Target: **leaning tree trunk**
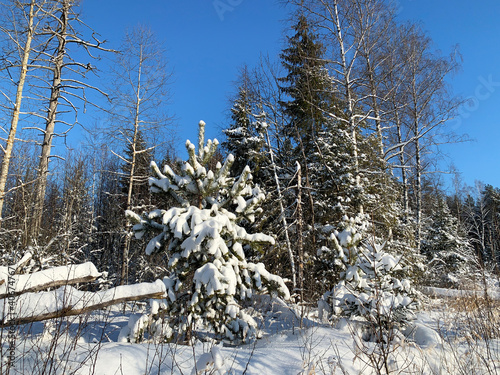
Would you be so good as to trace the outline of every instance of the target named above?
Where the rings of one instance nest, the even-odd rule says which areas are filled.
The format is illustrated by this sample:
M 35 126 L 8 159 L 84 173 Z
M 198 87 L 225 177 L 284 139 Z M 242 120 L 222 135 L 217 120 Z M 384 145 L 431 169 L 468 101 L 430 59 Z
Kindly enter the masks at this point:
M 283 226 L 289 259 L 292 277 L 292 286 L 295 291 L 297 284 L 296 279 L 296 275 L 295 262 L 290 240 L 289 233 L 289 228 L 288 223 L 286 218 L 285 209 L 283 205 L 283 199 L 281 187 L 279 180 L 276 163 L 275 163 L 273 150 L 272 149 L 268 131 L 266 127 L 266 141 L 273 171 L 278 196 L 278 200 L 280 211 L 281 221 Z
M 20 74 L 16 92 L 16 97 L 12 115 L 11 124 L 3 157 L 0 175 L 0 227 L 2 224 L 2 213 L 6 194 L 5 190 L 9 171 L 10 162 L 19 120 L 23 91 L 27 73 L 32 40 L 33 40 L 34 30 L 34 14 L 35 0 L 31 0 L 28 18 L 28 24 L 26 40 L 23 51 Z
M 297 168 L 297 204 L 296 213 L 297 217 L 296 222 L 297 240 L 299 267 L 299 289 L 300 301 L 303 302 L 304 300 L 304 263 L 303 226 L 302 203 L 302 176 L 300 163 L 297 160 L 296 164 Z

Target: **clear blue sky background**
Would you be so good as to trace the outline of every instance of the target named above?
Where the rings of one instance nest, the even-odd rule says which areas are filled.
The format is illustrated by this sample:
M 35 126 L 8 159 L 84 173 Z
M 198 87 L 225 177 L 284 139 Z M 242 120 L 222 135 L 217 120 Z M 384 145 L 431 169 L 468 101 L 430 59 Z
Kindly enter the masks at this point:
M 273 0 L 219 0 L 233 9 L 224 12 L 222 17 L 216 11 L 213 0 L 82 0 L 83 19 L 106 39 L 111 47 L 118 48 L 125 29 L 140 23 L 149 25 L 164 43 L 167 50 L 167 58 L 174 74 L 174 81 L 171 86 L 172 96 L 171 112 L 176 115 L 182 145 L 187 138 L 195 140 L 198 120 L 202 119 L 207 122 L 208 137 L 219 136 L 221 128 L 225 127 L 229 96 L 234 88 L 232 82 L 236 79 L 239 67 L 246 63 L 251 67 L 258 62 L 260 54 L 277 55 L 283 46 L 286 14 L 285 9 Z M 475 141 L 443 147 L 450 158 L 442 162 L 444 166 L 454 163 L 462 175 L 465 182 L 472 186 L 477 179 L 500 188 L 500 0 L 483 0 L 476 2 L 461 0 L 399 0 L 399 19 L 404 20 L 420 21 L 438 48 L 447 55 L 457 43 L 463 58 L 463 68 L 450 82 L 455 92 L 465 98 L 471 98 L 471 104 L 464 106 L 458 119 L 449 124 L 458 133 L 467 133 Z

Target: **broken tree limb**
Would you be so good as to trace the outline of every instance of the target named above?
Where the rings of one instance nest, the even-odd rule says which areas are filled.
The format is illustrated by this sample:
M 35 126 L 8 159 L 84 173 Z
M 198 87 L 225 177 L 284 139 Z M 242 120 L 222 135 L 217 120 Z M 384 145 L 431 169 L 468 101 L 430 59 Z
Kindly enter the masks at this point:
M 19 273 L 23 266 L 24 266 L 32 259 L 32 255 L 31 252 L 26 252 L 22 258 L 22 259 L 17 262 L 16 264 L 9 266 L 0 266 L 0 285 L 4 284 L 8 278 L 9 273 L 15 274 Z M 1 294 L 1 289 L 0 292 Z
M 25 265 L 31 261 L 32 257 L 32 253 L 31 252 L 27 252 L 23 255 L 22 259 L 13 266 L 15 269 L 15 273 L 18 274 Z
M 8 267 L 0 267 L 0 279 L 4 281 L 3 284 L 0 280 L 0 298 L 4 298 L 9 295 L 16 296 L 24 293 L 40 291 L 45 289 L 59 287 L 63 285 L 68 285 L 93 281 L 101 275 L 97 270 L 93 263 L 88 262 L 81 264 L 56 267 L 29 274 L 15 275 L 11 276 L 12 282 L 11 291 L 6 282 L 9 272 Z
M 0 300 L 0 327 L 5 327 L 13 325 L 23 324 L 61 317 L 78 315 L 109 306 L 130 301 L 134 301 L 153 298 L 158 299 L 164 298 L 166 290 L 164 283 L 160 279 L 153 283 L 144 283 L 120 286 L 103 291 L 95 292 L 82 292 L 70 286 L 65 286 L 53 291 L 33 293 L 26 293 L 21 295 L 16 303 L 14 314 L 9 314 L 8 310 L 10 306 L 6 306 L 10 301 L 7 299 Z

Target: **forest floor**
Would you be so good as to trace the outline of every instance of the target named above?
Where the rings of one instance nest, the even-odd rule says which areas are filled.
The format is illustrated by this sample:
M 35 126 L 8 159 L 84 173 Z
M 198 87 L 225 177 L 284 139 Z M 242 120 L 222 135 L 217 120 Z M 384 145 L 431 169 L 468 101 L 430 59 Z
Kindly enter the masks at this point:
M 500 374 L 500 328 L 497 301 L 475 296 L 455 296 L 427 298 L 422 309 L 409 329 L 404 332 L 405 336 L 397 334 L 390 346 L 363 340 L 362 325 L 341 320 L 334 325 L 318 321 L 316 308 L 304 310 L 297 306 L 289 306 L 277 300 L 269 304 L 260 318 L 262 337 L 249 344 L 234 346 L 212 341 L 198 342 L 193 346 L 150 343 L 135 344 L 118 342 L 119 331 L 127 324 L 131 314 L 140 313 L 144 305 L 137 305 L 117 306 L 82 316 L 60 319 L 18 327 L 15 353 L 16 365 L 7 372 L 5 356 L 2 361 L 0 374 L 104 374 L 108 375 L 183 374 L 338 374 L 344 375 L 388 373 L 403 374 Z M 6 327 L 1 333 L 2 353 L 6 353 L 9 348 Z

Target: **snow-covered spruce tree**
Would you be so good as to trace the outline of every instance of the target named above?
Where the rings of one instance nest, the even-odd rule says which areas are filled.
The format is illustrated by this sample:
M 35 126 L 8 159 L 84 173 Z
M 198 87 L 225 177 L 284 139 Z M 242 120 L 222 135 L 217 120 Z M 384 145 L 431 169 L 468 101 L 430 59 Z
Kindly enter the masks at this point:
M 223 164 L 217 163 L 212 171 L 209 166 L 218 146 L 218 140 L 204 142 L 205 123 L 200 121 L 198 151 L 193 144 L 187 140 L 186 145 L 189 156 L 188 161 L 179 161 L 179 174 L 174 173 L 170 166 L 165 166 L 162 173 L 153 161 L 152 166 L 154 177 L 150 177 L 150 186 L 153 193 L 173 196 L 179 205 L 168 210 L 159 208 L 140 216 L 128 210 L 126 214 L 135 224 L 133 228 L 136 238 L 142 238 L 148 231 L 156 234 L 147 244 L 146 253 L 164 252 L 168 258 L 169 275 L 165 278 L 168 294 L 163 313 L 168 326 L 166 339 L 190 340 L 196 326 L 202 326 L 215 333 L 218 339 L 241 340 L 245 341 L 256 334 L 256 321 L 242 310 L 242 303 L 252 297 L 254 291 L 273 293 L 288 298 L 289 292 L 282 279 L 267 272 L 263 264 L 254 264 L 245 260 L 243 246 L 267 246 L 275 243 L 272 237 L 261 233 L 249 234 L 240 224 L 246 221 L 252 222 L 261 210 L 259 206 L 265 196 L 257 186 L 253 186 L 251 171 L 247 166 L 237 179 L 230 177 L 229 172 L 234 159 L 232 155 L 228 156 Z
M 303 180 L 299 181 L 303 188 L 295 188 L 295 194 L 288 194 L 286 206 L 295 208 L 296 217 L 290 217 L 290 222 L 297 221 L 294 241 L 297 245 L 293 251 L 298 254 L 299 268 L 299 286 L 306 289 L 306 294 L 316 299 L 315 294 L 319 286 L 323 286 L 323 276 L 331 270 L 328 264 L 313 255 L 325 245 L 322 232 L 333 223 L 337 223 L 347 212 L 352 213 L 351 206 L 358 205 L 359 195 L 355 180 L 354 145 L 350 130 L 346 122 L 342 121 L 344 104 L 339 101 L 337 93 L 332 91 L 332 83 L 325 57 L 327 51 L 320 38 L 314 25 L 303 13 L 298 13 L 293 28 L 293 35 L 287 38 L 287 46 L 280 55 L 282 65 L 287 75 L 278 79 L 279 87 L 283 97 L 280 102 L 284 117 L 284 123 L 280 135 L 284 140 L 288 140 L 291 150 L 287 164 L 293 167 L 286 172 L 293 176 L 298 162 Z M 315 275 L 305 280 L 301 280 L 301 274 Z M 302 202 L 302 206 L 298 207 L 298 202 Z
M 456 286 L 467 277 L 475 275 L 474 268 L 477 270 L 478 264 L 471 245 L 465 236 L 461 235 L 456 218 L 453 217 L 447 204 L 443 197 L 437 197 L 437 203 L 429 218 L 429 222 L 426 228 L 424 228 L 424 237 L 421 244 L 421 252 L 427 259 L 427 270 L 425 280 L 433 285 L 443 286 L 447 287 Z
M 252 171 L 252 181 L 262 189 L 268 191 L 276 189 L 270 184 L 272 180 L 269 172 L 269 158 L 265 148 L 265 130 L 258 118 L 254 113 L 257 108 L 257 95 L 254 88 L 255 83 L 245 65 L 241 70 L 237 83 L 237 93 L 233 100 L 233 104 L 230 110 L 231 118 L 229 128 L 222 130 L 227 139 L 221 143 L 221 148 L 225 154 L 233 154 L 234 160 L 229 173 L 231 177 L 236 177 L 241 175 L 247 165 Z M 261 215 L 257 221 L 243 223 L 243 227 L 249 232 L 260 232 L 267 216 Z M 249 247 L 244 247 L 245 255 L 248 261 L 260 262 L 267 254 L 260 251 L 255 252 Z M 266 198 L 266 202 L 262 202 L 268 209 L 274 201 L 274 197 L 269 194 Z M 276 252 L 276 246 L 271 249 Z
M 226 141 L 222 142 L 222 148 L 226 150 L 234 156 L 234 161 L 230 173 L 233 176 L 239 176 L 247 165 L 250 167 L 255 178 L 266 158 L 266 153 L 263 152 L 265 141 L 264 136 L 259 128 L 259 122 L 255 121 L 253 114 L 253 110 L 256 100 L 256 95 L 252 89 L 252 83 L 246 66 L 242 68 L 239 80 L 238 92 L 234 99 L 233 107 L 230 109 L 231 113 L 231 126 L 223 131 L 226 136 Z
M 406 274 L 407 269 L 402 263 L 401 258 L 386 253 L 381 245 L 368 243 L 362 239 L 367 232 L 368 226 L 366 222 L 361 219 L 352 219 L 344 218 L 342 225 L 344 229 L 340 232 L 336 231 L 331 238 L 337 265 L 342 269 L 340 280 L 332 290 L 324 294 L 319 303 L 319 314 L 321 319 L 330 319 L 334 317 L 345 317 L 349 319 L 360 319 L 367 322 L 369 335 L 371 339 L 379 340 L 381 336 L 407 325 L 412 318 L 419 305 L 417 292 L 413 288 Z

